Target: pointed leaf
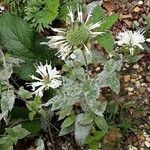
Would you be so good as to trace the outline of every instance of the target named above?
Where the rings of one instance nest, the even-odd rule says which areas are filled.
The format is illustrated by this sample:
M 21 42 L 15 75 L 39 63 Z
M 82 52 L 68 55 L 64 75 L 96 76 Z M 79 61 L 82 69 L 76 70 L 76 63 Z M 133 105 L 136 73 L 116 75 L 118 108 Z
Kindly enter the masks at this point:
M 75 139 L 78 145 L 82 146 L 84 144 L 85 140 L 89 134 L 90 131 L 92 127 L 92 124 L 91 123 L 86 125 L 84 125 L 80 124 L 80 120 L 81 122 L 84 118 L 84 114 L 79 114 L 76 119 L 75 126 Z
M 108 130 L 108 126 L 106 121 L 105 120 L 102 116 L 99 116 L 95 118 L 95 122 L 96 124 L 99 128 L 100 129 L 103 131 L 107 132 Z

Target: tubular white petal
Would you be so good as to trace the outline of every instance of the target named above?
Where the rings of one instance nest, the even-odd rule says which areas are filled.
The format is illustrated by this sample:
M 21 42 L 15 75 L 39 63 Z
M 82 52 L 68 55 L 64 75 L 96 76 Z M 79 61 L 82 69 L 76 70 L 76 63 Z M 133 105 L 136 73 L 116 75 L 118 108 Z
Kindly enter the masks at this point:
M 63 40 L 67 38 L 64 36 L 50 36 L 48 37 L 47 38 L 47 39 L 51 39 L 52 41 Z
M 43 91 L 45 87 L 46 86 L 42 86 L 40 87 L 32 93 L 35 94 L 37 96 L 38 96 L 42 97 L 43 95 Z
M 77 19 L 79 22 L 83 23 L 83 15 L 81 5 L 78 5 L 77 8 L 78 18 Z
M 100 21 L 94 24 L 92 24 L 89 26 L 89 30 L 92 30 L 101 26 L 102 23 L 104 23 L 104 21 Z
M 92 10 L 91 8 L 90 12 L 89 12 L 85 22 L 86 25 L 87 23 L 92 15 L 91 16 Z
M 67 6 L 69 12 L 68 15 L 70 18 L 71 19 L 71 23 L 74 23 L 74 15 L 72 9 L 72 8 Z
M 141 44 L 137 44 L 138 47 L 143 50 L 144 49 L 142 45 Z
M 59 45 L 65 43 L 67 41 L 65 40 L 61 40 L 63 41 L 59 41 L 49 44 L 49 47 L 59 48 Z
M 35 75 L 31 75 L 31 78 L 34 80 L 43 81 L 43 80 L 39 78 L 34 76 Z
M 52 28 L 51 26 L 51 30 L 55 32 L 61 33 L 65 33 L 64 29 L 60 28 Z
M 90 50 L 86 47 L 88 46 L 84 45 L 85 51 L 91 56 L 92 56 Z
M 149 38 L 145 40 L 148 42 L 150 42 L 150 38 Z
M 105 33 L 103 32 L 92 32 L 91 30 L 90 34 L 92 37 L 96 37 L 97 35 L 101 35 Z

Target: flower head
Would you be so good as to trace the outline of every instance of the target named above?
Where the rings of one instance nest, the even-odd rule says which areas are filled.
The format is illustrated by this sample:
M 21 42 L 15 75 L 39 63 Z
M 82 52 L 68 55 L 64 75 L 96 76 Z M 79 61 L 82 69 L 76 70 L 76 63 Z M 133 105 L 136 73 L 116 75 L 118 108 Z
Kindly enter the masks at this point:
M 61 79 L 61 75 L 59 75 L 59 71 L 57 71 L 55 67 L 53 69 L 50 63 L 48 66 L 47 62 L 44 66 L 41 62 L 40 65 L 35 66 L 36 68 L 36 73 L 37 73 L 42 77 L 40 78 L 36 77 L 33 75 L 30 77 L 34 80 L 36 80 L 36 82 L 28 83 L 29 86 L 32 86 L 32 90 L 35 92 L 32 92 L 36 95 L 40 96 L 41 98 L 43 95 L 43 90 L 50 89 L 48 88 L 52 88 L 54 89 L 59 87 L 62 83 Z
M 104 32 L 94 32 L 93 30 L 101 26 L 102 22 L 102 21 L 95 23 L 89 23 L 89 21 L 92 15 L 91 16 L 91 11 L 87 16 L 85 20 L 84 21 L 84 17 L 81 6 L 77 6 L 77 16 L 74 14 L 71 7 L 68 7 L 68 17 L 67 28 L 51 28 L 53 31 L 59 33 L 55 36 L 49 36 L 48 38 L 50 39 L 47 43 L 43 42 L 43 44 L 47 44 L 52 48 L 56 48 L 60 50 L 56 53 L 62 60 L 64 60 L 70 56 L 75 50 L 83 50 L 90 54 L 90 51 L 88 46 L 90 41 L 98 35 L 100 35 Z
M 145 41 L 150 42 L 150 39 L 145 39 L 144 35 L 142 34 L 144 34 L 143 30 L 134 31 L 134 32 L 127 30 L 123 32 L 120 32 L 118 36 L 116 38 L 119 40 L 115 42 L 120 46 L 127 46 L 129 49 L 131 55 L 133 55 L 135 48 L 138 48 L 143 50 L 144 49 L 142 45 Z

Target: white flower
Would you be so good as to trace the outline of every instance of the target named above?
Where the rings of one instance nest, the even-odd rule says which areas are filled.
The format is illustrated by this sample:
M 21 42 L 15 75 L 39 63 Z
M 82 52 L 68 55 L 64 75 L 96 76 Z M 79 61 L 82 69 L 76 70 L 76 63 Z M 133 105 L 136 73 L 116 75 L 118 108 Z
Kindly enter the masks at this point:
M 41 62 L 40 65 L 35 66 L 36 68 L 36 73 L 37 73 L 42 77 L 40 78 L 36 77 L 33 75 L 30 77 L 34 80 L 36 80 L 36 82 L 28 83 L 29 86 L 32 86 L 32 90 L 35 91 L 32 93 L 41 97 L 43 96 L 43 90 L 48 90 L 46 89 L 52 88 L 54 89 L 59 87 L 62 83 L 61 79 L 61 75 L 59 75 L 59 71 L 57 71 L 55 67 L 53 69 L 50 63 L 48 66 L 47 62 L 44 66 Z
M 120 32 L 118 36 L 116 38 L 119 40 L 115 42 L 120 46 L 123 46 L 124 45 L 128 47 L 131 55 L 133 55 L 134 52 L 133 52 L 136 47 L 137 49 L 137 47 L 143 50 L 144 49 L 142 45 L 145 41 L 150 42 L 150 39 L 145 39 L 144 35 L 142 34 L 144 34 L 143 30 L 140 29 L 140 30 L 132 32 L 132 31 L 127 30 L 123 32 Z
M 78 6 L 77 9 L 77 16 L 74 14 L 71 7 L 68 7 L 68 15 L 69 17 L 67 21 L 67 25 L 68 25 L 66 29 L 64 28 L 51 28 L 53 31 L 59 33 L 55 36 L 49 36 L 48 39 L 51 39 L 47 42 L 40 43 L 49 45 L 49 47 L 59 49 L 59 50 L 56 54 L 59 58 L 60 56 L 62 60 L 64 60 L 70 56 L 73 52 L 75 50 L 83 50 L 89 54 L 91 54 L 89 48 L 89 46 L 87 46 L 90 41 L 98 35 L 102 35 L 104 33 L 102 32 L 94 32 L 93 30 L 100 27 L 103 22 L 104 21 L 100 21 L 95 23 L 89 23 L 89 19 L 91 18 L 91 10 L 84 21 L 84 17 L 81 6 Z

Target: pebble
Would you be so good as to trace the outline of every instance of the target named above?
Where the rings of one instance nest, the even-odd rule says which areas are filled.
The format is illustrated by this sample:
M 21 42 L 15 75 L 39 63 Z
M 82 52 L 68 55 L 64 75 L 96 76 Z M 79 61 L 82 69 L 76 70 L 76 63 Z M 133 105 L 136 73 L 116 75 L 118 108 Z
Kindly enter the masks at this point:
M 141 84 L 140 85 L 140 81 L 136 81 L 135 85 L 136 85 L 137 88 L 139 88 Z
M 150 81 L 150 76 L 146 76 L 146 79 L 149 83 Z
M 143 79 L 138 80 L 142 83 L 143 81 L 144 83 L 144 79 Z
M 140 75 L 138 75 L 138 79 L 141 79 L 143 77 Z
M 141 67 L 137 69 L 137 71 L 138 73 L 143 71 L 143 69 Z
M 150 142 L 146 141 L 144 142 L 147 148 L 150 148 Z
M 98 67 L 94 70 L 96 71 L 100 71 L 100 69 L 102 68 Z
M 124 81 L 127 82 L 131 81 L 130 80 L 130 75 L 125 75 L 124 77 Z
M 150 87 L 147 88 L 148 92 L 150 92 Z
M 133 69 L 138 69 L 140 66 L 138 64 L 134 64 L 136 65 L 133 65 Z
M 135 94 L 131 92 L 128 92 L 128 96 L 131 96 Z
M 134 91 L 134 88 L 133 87 L 129 87 L 126 89 L 130 92 Z
M 141 86 L 143 86 L 147 87 L 147 84 L 145 83 L 141 83 Z
M 150 136 L 148 137 L 146 137 L 146 141 L 150 142 Z
M 131 79 L 131 81 L 130 79 L 131 83 L 135 83 L 136 81 L 136 79 Z
M 146 90 L 146 87 L 140 86 L 139 91 L 142 95 Z
M 133 79 L 137 79 L 138 77 L 138 75 L 136 74 L 132 74 L 131 77 Z
M 139 2 L 136 4 L 141 5 L 143 4 L 143 1 L 139 0 L 141 1 L 137 1 Z

